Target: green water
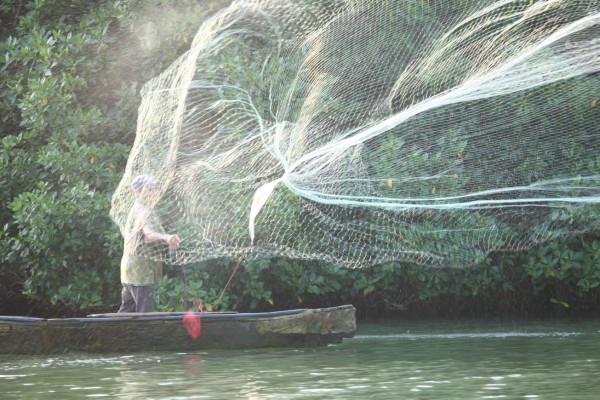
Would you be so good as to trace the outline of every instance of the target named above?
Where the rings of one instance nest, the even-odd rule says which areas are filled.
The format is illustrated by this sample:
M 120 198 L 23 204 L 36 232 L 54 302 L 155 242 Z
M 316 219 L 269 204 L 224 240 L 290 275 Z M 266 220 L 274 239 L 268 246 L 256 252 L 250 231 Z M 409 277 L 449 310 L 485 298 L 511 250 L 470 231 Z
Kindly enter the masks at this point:
M 359 324 L 357 336 L 340 344 L 316 349 L 270 349 L 239 351 L 210 351 L 195 353 L 153 353 L 106 355 L 72 354 L 56 356 L 0 356 L 0 399 L 75 399 L 98 398 L 145 399 L 469 399 L 505 398 L 512 399 L 600 399 L 600 320 L 575 322 L 561 321 L 531 322 L 452 322 L 410 321 L 374 324 Z

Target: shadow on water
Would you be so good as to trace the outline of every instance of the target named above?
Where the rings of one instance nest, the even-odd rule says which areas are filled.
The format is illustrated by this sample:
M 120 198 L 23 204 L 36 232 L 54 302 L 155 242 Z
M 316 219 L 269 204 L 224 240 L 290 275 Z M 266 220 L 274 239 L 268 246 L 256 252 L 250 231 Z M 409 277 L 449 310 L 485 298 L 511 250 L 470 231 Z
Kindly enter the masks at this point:
M 423 398 L 439 399 L 498 398 L 595 399 L 600 388 L 600 320 L 571 322 L 557 320 L 529 322 L 449 321 L 396 321 L 359 325 L 356 338 L 323 348 L 229 350 L 192 353 L 150 353 L 107 355 L 69 354 L 52 357 L 0 356 L 0 391 L 6 399 L 120 398 L 125 399 L 343 399 L 366 398 L 374 399 Z

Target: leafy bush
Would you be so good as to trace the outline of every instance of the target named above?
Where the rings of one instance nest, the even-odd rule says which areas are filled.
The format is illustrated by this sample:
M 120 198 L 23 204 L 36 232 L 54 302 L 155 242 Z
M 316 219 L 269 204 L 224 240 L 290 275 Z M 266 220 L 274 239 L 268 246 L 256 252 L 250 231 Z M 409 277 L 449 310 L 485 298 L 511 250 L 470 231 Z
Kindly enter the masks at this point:
M 0 82 L 0 138 L 0 183 L 3 189 L 0 195 L 0 277 L 23 281 L 23 293 L 44 303 L 65 304 L 74 308 L 114 304 L 118 297 L 119 267 L 122 245 L 119 232 L 108 217 L 112 193 L 121 176 L 134 135 L 140 85 L 170 64 L 177 53 L 185 50 L 185 45 L 208 10 L 193 1 L 179 1 L 169 5 L 162 1 L 145 2 L 110 0 L 91 2 L 83 0 L 33 0 L 25 3 L 12 1 L 2 2 L 0 13 L 3 21 L 16 21 L 12 27 L 0 29 Z M 156 27 L 166 30 L 159 36 Z
M 108 216 L 112 193 L 120 178 L 134 137 L 140 86 L 166 68 L 188 46 L 203 18 L 229 1 L 199 2 L 192 0 L 138 2 L 133 0 L 36 0 L 26 1 L 5 0 L 0 5 L 0 180 L 0 292 L 15 290 L 8 282 L 21 281 L 23 294 L 44 303 L 65 304 L 75 309 L 117 304 L 119 292 L 119 265 L 123 241 Z M 465 269 L 425 268 L 421 266 L 387 263 L 367 269 L 350 269 L 320 262 L 280 259 L 244 261 L 232 278 L 238 260 L 222 259 L 186 266 L 189 303 L 184 305 L 184 286 L 181 268 L 168 268 L 155 293 L 159 310 L 181 310 L 197 298 L 212 307 L 231 277 L 231 284 L 220 301 L 219 309 L 267 309 L 351 302 L 368 306 L 403 310 L 416 302 L 448 296 L 471 298 L 519 291 L 520 295 L 546 294 L 544 299 L 564 307 L 571 299 L 597 292 L 600 285 L 600 238 L 593 234 L 545 243 L 520 254 L 498 253 L 489 256 L 478 266 Z M 432 168 L 453 170 L 458 177 L 435 189 L 439 195 L 472 182 L 458 178 L 469 157 L 451 159 L 393 140 L 380 140 L 381 151 L 390 155 L 389 146 L 400 146 L 415 163 L 407 173 L 419 172 Z M 554 156 L 573 159 L 571 175 L 598 175 L 600 160 L 582 165 L 574 155 L 593 150 L 571 145 L 571 138 L 567 135 Z M 518 157 L 532 165 L 518 165 L 512 172 L 522 184 L 534 181 L 544 174 L 544 165 L 533 154 L 550 150 L 530 148 Z M 239 66 L 254 61 L 243 47 L 219 55 L 222 73 L 240 73 Z M 455 129 L 441 138 L 438 147 L 460 155 L 472 152 L 477 143 L 451 140 L 461 134 Z M 586 222 L 588 215 L 578 208 L 556 211 L 551 217 L 572 227 Z M 277 200 L 286 204 L 282 219 L 298 220 L 299 199 L 282 193 Z M 556 90 L 597 94 L 600 82 L 571 82 Z M 522 113 L 535 106 L 534 91 L 527 96 L 514 96 Z M 584 95 L 581 101 L 573 104 L 581 116 L 593 111 Z M 585 123 L 576 119 L 564 128 L 584 135 Z M 384 177 L 394 159 L 371 167 Z M 431 193 L 432 187 L 411 187 L 414 195 Z M 405 8 L 426 7 L 426 2 L 407 2 Z M 508 148 L 500 151 L 512 158 L 518 149 Z M 259 105 L 261 110 L 268 108 L 267 97 Z M 243 76 L 251 84 L 259 76 Z M 468 120 L 464 123 L 476 125 L 482 121 Z M 490 158 L 501 150 L 491 148 Z M 350 104 L 348 112 L 361 104 Z M 484 164 L 480 173 L 487 175 Z

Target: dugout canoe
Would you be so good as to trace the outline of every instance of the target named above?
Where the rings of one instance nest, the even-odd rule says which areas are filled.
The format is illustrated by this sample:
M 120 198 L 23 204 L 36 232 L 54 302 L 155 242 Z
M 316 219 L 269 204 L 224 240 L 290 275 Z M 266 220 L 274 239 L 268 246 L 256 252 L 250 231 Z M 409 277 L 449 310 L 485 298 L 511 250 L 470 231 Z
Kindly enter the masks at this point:
M 195 317 L 200 318 L 200 336 L 196 339 L 192 338 L 183 323 L 184 313 L 164 313 L 96 314 L 81 318 L 46 319 L 30 317 L 0 316 L 0 354 L 45 354 L 71 352 L 117 353 L 147 351 L 196 351 L 206 349 L 241 349 L 246 348 L 319 346 L 341 342 L 343 338 L 353 338 L 356 329 L 355 308 L 350 305 L 329 308 L 313 309 L 302 309 L 257 313 L 213 312 L 195 313 Z

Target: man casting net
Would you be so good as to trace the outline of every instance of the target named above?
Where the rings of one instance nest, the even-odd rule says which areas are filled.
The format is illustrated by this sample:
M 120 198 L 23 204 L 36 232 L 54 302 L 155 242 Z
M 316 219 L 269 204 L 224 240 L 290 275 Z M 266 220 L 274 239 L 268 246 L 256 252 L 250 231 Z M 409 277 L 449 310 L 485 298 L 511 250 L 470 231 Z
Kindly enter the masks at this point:
M 140 174 L 149 174 L 161 182 L 157 208 L 166 232 L 177 232 L 182 243 L 175 253 L 158 246 L 144 249 L 153 259 L 184 263 L 222 256 L 277 256 L 318 259 L 359 267 L 390 261 L 457 267 L 476 264 L 492 251 L 522 249 L 540 242 L 593 229 L 599 223 L 600 179 L 600 2 L 592 0 L 445 0 L 441 1 L 353 0 L 238 0 L 201 25 L 189 51 L 143 88 L 135 143 L 122 181 L 113 198 L 111 214 L 125 235 L 132 203 L 131 180 Z

